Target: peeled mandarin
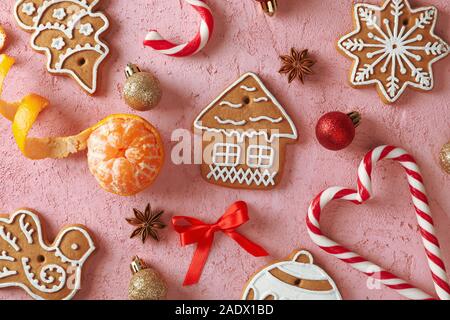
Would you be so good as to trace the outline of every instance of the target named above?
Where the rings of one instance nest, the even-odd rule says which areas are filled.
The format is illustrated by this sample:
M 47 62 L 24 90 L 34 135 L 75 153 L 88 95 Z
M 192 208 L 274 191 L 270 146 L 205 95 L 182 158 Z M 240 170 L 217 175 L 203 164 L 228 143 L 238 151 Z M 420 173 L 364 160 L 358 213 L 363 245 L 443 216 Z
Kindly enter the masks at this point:
M 155 128 L 142 118 L 111 117 L 91 133 L 87 143 L 88 147 L 88 164 L 90 170 L 102 188 L 109 192 L 124 196 L 129 196 L 134 195 L 142 191 L 151 185 L 155 180 L 161 169 L 164 159 L 164 154 L 162 142 L 159 134 Z

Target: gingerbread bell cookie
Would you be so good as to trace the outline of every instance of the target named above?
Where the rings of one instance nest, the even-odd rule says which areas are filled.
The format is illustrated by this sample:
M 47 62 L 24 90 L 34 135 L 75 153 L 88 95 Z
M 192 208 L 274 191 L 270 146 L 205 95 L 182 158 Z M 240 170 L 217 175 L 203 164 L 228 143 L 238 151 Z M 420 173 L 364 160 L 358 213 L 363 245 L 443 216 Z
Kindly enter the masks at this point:
M 339 40 L 338 45 L 340 51 L 354 60 L 350 78 L 351 86 L 358 87 L 376 84 L 380 96 L 385 103 L 392 103 L 398 100 L 408 86 L 417 89 L 428 91 L 434 87 L 433 64 L 449 54 L 449 45 L 434 33 L 438 12 L 434 6 L 412 9 L 408 0 L 387 0 L 382 7 L 358 3 L 354 5 L 353 15 L 355 30 Z
M 17 21 L 20 27 L 32 33 L 31 45 L 34 50 L 47 54 L 47 69 L 50 73 L 70 76 L 89 94 L 95 93 L 97 86 L 98 68 L 109 52 L 109 48 L 100 39 L 100 35 L 109 28 L 109 21 L 103 13 L 93 11 L 99 0 L 17 0 L 15 5 L 14 12 Z
M 292 120 L 281 105 L 269 91 L 258 76 L 253 73 L 246 73 L 222 93 L 206 108 L 199 115 L 194 122 L 194 131 L 202 135 L 203 147 L 203 159 L 201 167 L 201 174 L 206 181 L 223 186 L 236 188 L 253 189 L 269 189 L 274 187 L 280 182 L 283 171 L 286 145 L 295 142 L 298 137 L 297 130 Z
M 93 241 L 85 227 L 78 225 L 67 226 L 62 230 L 50 246 L 46 240 L 40 220 L 36 213 L 21 209 L 10 216 L 0 215 L 0 288 L 13 287 L 19 287 L 23 289 L 34 299 L 45 300 L 64 300 L 71 299 L 80 288 L 82 266 L 95 249 Z
M 264 268 L 251 277 L 244 290 L 242 300 L 343 300 L 336 285 L 329 275 L 322 269 L 313 263 L 313 257 L 308 251 L 295 251 L 284 261 L 278 261 Z

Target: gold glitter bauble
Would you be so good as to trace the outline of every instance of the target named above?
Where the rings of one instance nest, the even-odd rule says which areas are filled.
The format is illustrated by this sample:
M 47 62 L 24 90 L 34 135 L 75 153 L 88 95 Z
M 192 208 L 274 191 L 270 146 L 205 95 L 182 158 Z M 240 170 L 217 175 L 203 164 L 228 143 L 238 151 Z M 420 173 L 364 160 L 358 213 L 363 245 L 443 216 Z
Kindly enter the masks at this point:
M 450 174 L 450 143 L 448 143 L 442 147 L 440 154 L 440 161 L 441 165 L 445 172 L 448 172 L 446 173 Z
M 134 273 L 130 281 L 129 287 L 128 294 L 130 300 L 162 300 L 166 298 L 167 292 L 167 286 L 165 282 L 161 277 L 158 272 L 148 267 L 136 256 L 131 266 L 133 273 Z
M 127 104 L 132 108 L 139 111 L 145 111 L 153 109 L 160 101 L 162 97 L 162 92 L 159 81 L 153 74 L 146 72 L 141 72 L 137 66 L 129 64 L 126 69 L 125 74 L 126 72 L 127 79 L 124 86 L 123 93 L 124 98 Z

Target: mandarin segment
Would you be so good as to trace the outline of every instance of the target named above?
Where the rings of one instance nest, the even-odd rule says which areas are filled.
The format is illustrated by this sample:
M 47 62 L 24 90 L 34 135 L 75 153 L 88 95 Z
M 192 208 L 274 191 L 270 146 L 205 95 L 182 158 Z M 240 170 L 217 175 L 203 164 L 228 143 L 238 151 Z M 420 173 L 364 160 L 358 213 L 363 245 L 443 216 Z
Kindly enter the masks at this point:
M 142 119 L 138 118 L 130 118 L 114 117 L 109 119 L 94 131 L 91 135 L 88 141 L 88 162 L 90 170 L 102 187 L 107 191 L 120 195 L 128 196 L 136 194 L 142 191 L 153 183 L 157 176 L 162 166 L 164 157 L 163 148 L 159 134 L 149 123 Z

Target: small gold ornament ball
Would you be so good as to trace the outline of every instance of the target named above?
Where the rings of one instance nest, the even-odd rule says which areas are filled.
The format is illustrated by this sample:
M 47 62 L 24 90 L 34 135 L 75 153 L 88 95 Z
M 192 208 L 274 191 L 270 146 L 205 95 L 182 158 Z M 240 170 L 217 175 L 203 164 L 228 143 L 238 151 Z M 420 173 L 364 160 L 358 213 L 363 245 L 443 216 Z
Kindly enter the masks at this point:
M 448 172 L 446 173 L 450 174 L 450 142 L 443 146 L 442 150 L 441 148 L 440 157 L 440 161 L 441 165 L 445 172 Z
M 166 298 L 167 294 L 167 286 L 165 282 L 161 277 L 158 272 L 146 266 L 140 259 L 138 260 L 135 259 L 132 265 L 133 275 L 130 281 L 129 287 L 128 294 L 130 300 L 162 300 Z
M 123 95 L 126 103 L 132 108 L 139 111 L 147 111 L 152 109 L 158 105 L 162 97 L 162 92 L 159 80 L 152 74 L 148 72 L 141 72 L 137 66 L 130 64 L 127 67 L 125 72 L 127 77 L 123 91 Z

